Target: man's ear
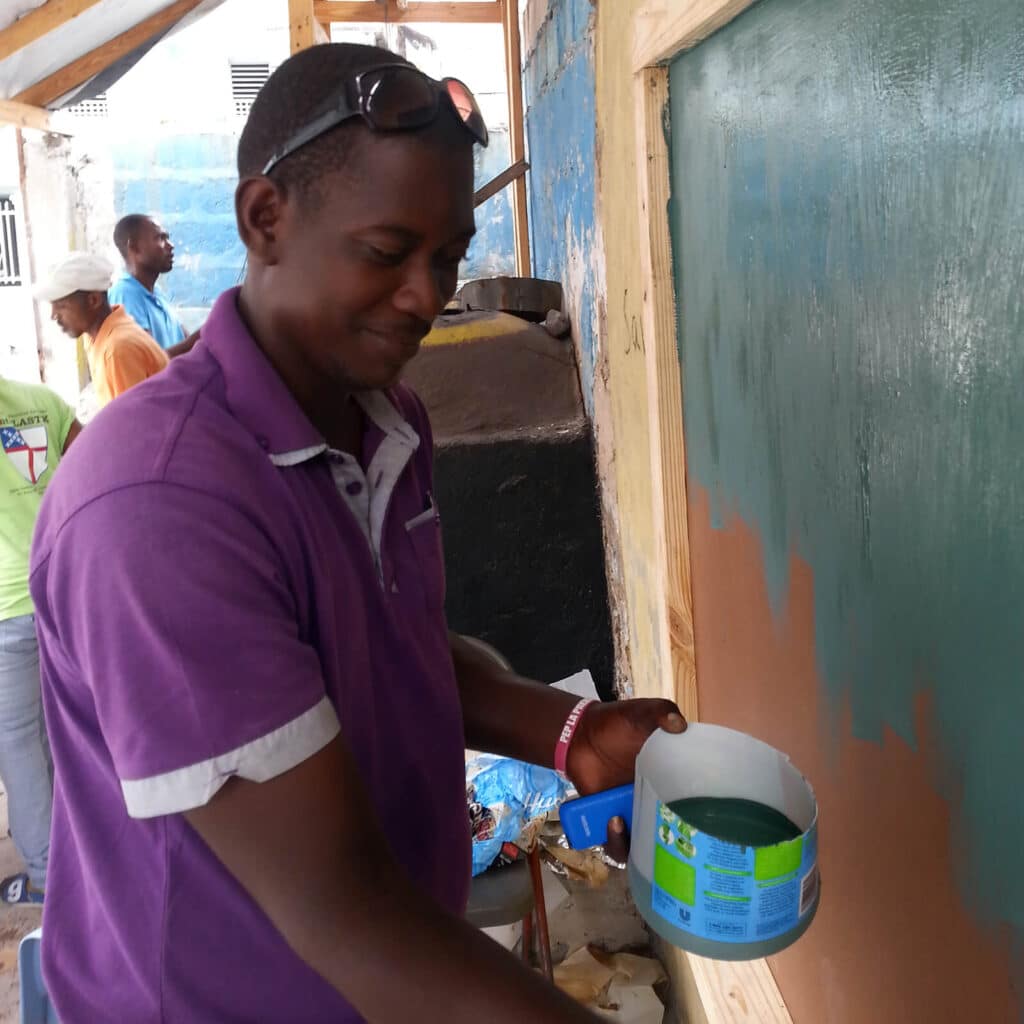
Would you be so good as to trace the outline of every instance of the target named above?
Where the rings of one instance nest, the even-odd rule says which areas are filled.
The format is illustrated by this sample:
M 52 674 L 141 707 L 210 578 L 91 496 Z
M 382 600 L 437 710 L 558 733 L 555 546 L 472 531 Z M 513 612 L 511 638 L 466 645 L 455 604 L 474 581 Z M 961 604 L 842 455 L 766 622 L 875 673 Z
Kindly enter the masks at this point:
M 291 206 L 282 190 L 275 182 L 264 176 L 243 179 L 236 188 L 235 199 L 236 220 L 240 237 L 248 253 L 249 259 L 265 266 L 275 265 L 279 261 L 282 230 Z

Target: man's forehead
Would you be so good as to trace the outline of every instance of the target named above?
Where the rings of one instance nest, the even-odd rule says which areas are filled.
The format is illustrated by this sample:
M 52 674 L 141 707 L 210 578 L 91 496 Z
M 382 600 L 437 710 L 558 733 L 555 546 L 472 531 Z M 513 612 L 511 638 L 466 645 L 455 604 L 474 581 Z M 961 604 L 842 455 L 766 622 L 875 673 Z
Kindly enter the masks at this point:
M 455 145 L 440 143 L 426 133 L 370 136 L 362 142 L 336 173 L 325 175 L 323 197 L 328 204 L 336 202 L 358 211 L 356 219 L 381 224 L 401 225 L 406 219 L 401 215 L 410 209 L 423 214 L 425 198 L 430 195 L 433 210 L 447 215 L 452 232 L 471 234 L 475 229 L 473 215 L 473 147 L 464 144 L 461 135 L 455 137 Z

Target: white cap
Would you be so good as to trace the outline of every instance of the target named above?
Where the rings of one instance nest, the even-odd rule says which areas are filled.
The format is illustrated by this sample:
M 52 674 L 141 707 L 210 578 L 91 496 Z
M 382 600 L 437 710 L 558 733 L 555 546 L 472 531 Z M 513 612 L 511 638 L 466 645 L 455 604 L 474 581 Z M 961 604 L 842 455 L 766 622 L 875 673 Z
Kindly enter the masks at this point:
M 51 268 L 48 274 L 34 289 L 34 296 L 39 301 L 53 302 L 78 291 L 106 292 L 112 284 L 114 269 L 111 263 L 103 257 L 86 252 L 72 252 L 61 261 Z

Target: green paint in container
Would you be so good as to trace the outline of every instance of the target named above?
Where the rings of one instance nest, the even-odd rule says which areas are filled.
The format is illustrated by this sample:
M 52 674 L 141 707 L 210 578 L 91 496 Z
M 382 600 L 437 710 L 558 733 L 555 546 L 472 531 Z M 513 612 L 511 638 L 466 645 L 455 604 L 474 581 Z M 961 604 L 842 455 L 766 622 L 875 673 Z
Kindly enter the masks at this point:
M 808 928 L 817 910 L 820 892 L 817 859 L 818 807 L 811 787 L 785 755 L 761 741 L 738 731 L 696 722 L 680 735 L 658 731 L 650 737 L 637 759 L 632 818 L 629 876 L 634 901 L 650 927 L 664 939 L 690 952 L 720 960 L 750 960 L 774 954 L 797 940 Z
M 713 838 L 735 844 L 754 847 L 771 846 L 798 838 L 802 830 L 787 818 L 783 813 L 756 801 L 739 798 L 717 798 L 695 797 L 675 801 L 667 805 L 668 809 L 688 826 Z

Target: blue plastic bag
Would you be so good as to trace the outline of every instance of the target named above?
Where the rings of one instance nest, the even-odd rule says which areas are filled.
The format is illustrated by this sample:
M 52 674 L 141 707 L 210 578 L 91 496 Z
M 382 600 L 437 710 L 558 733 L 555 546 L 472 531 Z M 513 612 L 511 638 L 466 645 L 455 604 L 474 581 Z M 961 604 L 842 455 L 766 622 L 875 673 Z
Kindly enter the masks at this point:
M 490 755 L 477 755 L 466 763 L 467 799 L 473 831 L 472 856 L 472 872 L 475 877 L 494 863 L 504 842 L 515 842 L 527 824 L 536 818 L 545 816 L 567 798 L 572 785 L 553 770 L 511 759 Z

